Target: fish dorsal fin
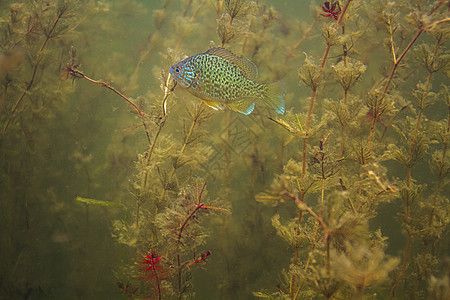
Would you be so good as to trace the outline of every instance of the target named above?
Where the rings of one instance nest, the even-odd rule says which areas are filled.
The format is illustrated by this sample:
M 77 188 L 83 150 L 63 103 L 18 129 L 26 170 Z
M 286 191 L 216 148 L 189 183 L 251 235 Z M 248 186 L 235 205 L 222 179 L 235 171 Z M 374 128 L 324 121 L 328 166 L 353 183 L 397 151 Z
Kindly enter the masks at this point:
M 231 63 L 239 67 L 243 73 L 245 77 L 252 80 L 256 79 L 258 73 L 256 65 L 251 61 L 246 58 L 242 58 L 236 55 L 230 51 L 224 48 L 210 48 L 206 53 L 211 55 L 215 55 L 227 60 Z

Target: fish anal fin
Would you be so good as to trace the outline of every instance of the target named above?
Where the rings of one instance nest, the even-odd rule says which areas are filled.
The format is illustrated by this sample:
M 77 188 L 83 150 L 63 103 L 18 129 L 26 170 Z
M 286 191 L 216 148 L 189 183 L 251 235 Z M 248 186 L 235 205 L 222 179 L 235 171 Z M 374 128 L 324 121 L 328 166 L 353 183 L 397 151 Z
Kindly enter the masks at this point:
M 252 80 L 256 79 L 258 73 L 256 65 L 251 61 L 249 59 L 240 57 L 236 55 L 230 51 L 224 48 L 210 48 L 206 53 L 211 55 L 215 55 L 227 60 L 231 63 L 239 67 L 245 77 Z
M 227 106 L 231 109 L 237 112 L 241 113 L 245 115 L 249 115 L 254 109 L 255 105 L 254 100 L 253 98 L 244 98 L 244 99 L 236 101 L 229 103 L 227 103 Z
M 221 110 L 223 109 L 223 105 L 222 105 L 216 101 L 208 100 L 202 100 L 206 105 L 216 110 Z

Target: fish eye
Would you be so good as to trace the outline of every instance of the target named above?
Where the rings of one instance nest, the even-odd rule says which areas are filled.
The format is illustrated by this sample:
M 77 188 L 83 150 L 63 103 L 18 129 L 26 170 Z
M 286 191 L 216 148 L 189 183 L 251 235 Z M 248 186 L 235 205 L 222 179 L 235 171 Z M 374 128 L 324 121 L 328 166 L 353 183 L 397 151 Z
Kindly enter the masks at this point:
M 175 70 L 178 74 L 180 72 L 180 68 L 178 67 L 177 66 Z

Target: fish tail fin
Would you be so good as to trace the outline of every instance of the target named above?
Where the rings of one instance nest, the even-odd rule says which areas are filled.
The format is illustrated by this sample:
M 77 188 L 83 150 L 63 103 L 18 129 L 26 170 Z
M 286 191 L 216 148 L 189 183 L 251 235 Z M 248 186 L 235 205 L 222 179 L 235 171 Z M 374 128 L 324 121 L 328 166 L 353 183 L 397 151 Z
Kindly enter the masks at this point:
M 266 85 L 266 89 L 264 95 L 264 100 L 267 105 L 272 108 L 278 113 L 280 114 L 284 114 L 285 110 L 285 106 L 283 98 L 285 94 L 286 90 L 286 88 L 284 82 L 280 81 L 272 83 Z

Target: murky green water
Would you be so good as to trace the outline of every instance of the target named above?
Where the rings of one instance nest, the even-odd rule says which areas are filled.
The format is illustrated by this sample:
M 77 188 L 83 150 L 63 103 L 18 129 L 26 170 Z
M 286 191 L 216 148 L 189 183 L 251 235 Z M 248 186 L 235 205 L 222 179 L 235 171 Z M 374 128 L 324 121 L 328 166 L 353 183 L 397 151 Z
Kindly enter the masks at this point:
M 0 299 L 254 299 L 261 296 L 273 299 L 446 299 L 450 298 L 449 243 L 449 106 L 448 1 L 264 1 L 176 0 L 158 1 L 82 1 L 1 1 L 0 84 Z M 212 47 L 223 47 L 256 63 L 259 83 L 284 81 L 286 114 L 279 115 L 257 100 L 255 111 L 247 116 L 229 110 L 215 111 L 187 92 L 169 76 L 169 67 L 189 56 L 201 53 Z

